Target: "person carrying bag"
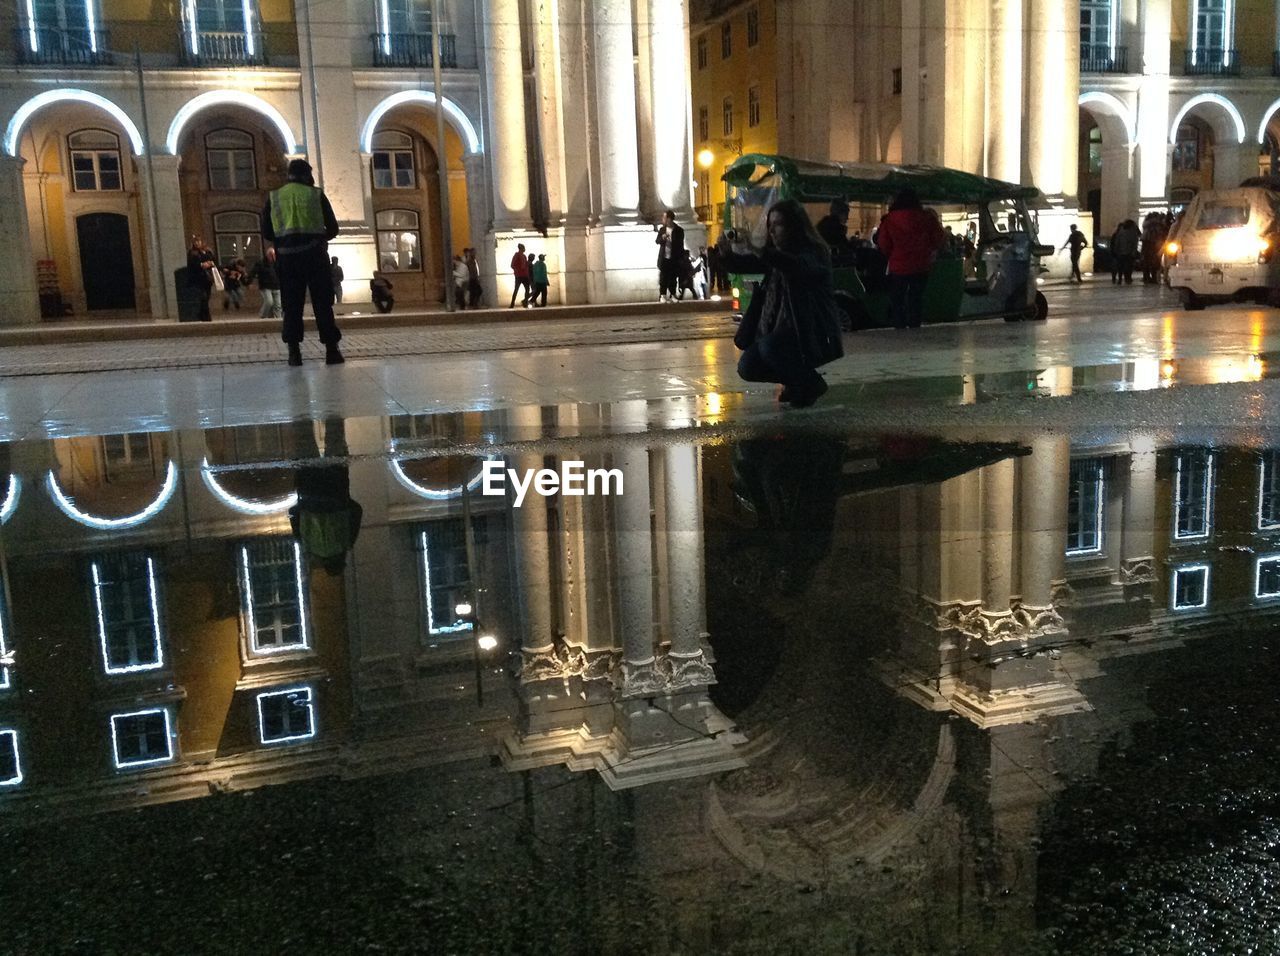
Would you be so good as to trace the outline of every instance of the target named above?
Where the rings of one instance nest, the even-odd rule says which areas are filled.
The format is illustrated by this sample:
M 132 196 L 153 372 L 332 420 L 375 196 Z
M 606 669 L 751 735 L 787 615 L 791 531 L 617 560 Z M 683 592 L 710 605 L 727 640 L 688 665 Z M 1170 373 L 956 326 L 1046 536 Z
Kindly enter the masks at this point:
M 737 372 L 744 381 L 776 382 L 784 385 L 778 399 L 795 407 L 810 407 L 829 387 L 816 369 L 843 356 L 840 315 L 834 296 L 830 253 L 816 232 L 803 206 L 795 200 L 783 200 L 770 207 L 767 219 L 768 243 L 760 254 L 735 251 L 724 234 L 718 242 L 720 258 L 728 270 L 765 274 L 735 335 L 735 345 L 742 350 Z

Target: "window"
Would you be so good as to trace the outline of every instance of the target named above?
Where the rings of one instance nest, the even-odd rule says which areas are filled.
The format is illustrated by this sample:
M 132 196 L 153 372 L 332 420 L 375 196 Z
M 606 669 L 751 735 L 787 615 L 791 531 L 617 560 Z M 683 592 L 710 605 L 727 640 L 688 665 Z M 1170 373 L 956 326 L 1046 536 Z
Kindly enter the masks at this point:
M 466 550 L 463 520 L 458 517 L 429 523 L 420 533 L 419 546 L 421 551 L 425 614 L 427 631 L 431 635 L 454 634 L 470 631 L 473 627 L 472 622 L 459 620 L 453 611 L 461 600 L 470 600 L 472 585 Z
M 726 21 L 721 25 L 721 51 L 722 59 L 727 59 L 731 57 L 732 53 L 732 27 L 730 22 Z
M 1198 129 L 1190 124 L 1183 124 L 1178 127 L 1172 158 L 1172 171 L 1197 171 L 1200 167 L 1200 135 Z
M 6 728 L 0 730 L 0 787 L 9 786 L 15 786 L 21 783 L 23 779 L 19 749 L 18 734 L 16 730 Z
M 1193 40 L 1194 63 L 1223 63 L 1223 53 L 1229 48 L 1231 39 L 1231 0 L 1194 0 L 1194 16 L 1195 32 Z
M 1088 133 L 1088 171 L 1090 175 L 1099 175 L 1102 170 L 1102 139 L 1100 126 L 1092 126 Z
M 1246 225 L 1250 217 L 1250 207 L 1249 203 L 1237 204 L 1233 203 L 1209 201 L 1203 204 L 1196 225 L 1197 230 L 1225 229 L 1233 229 Z
M 1267 451 L 1262 454 L 1259 464 L 1259 498 L 1258 529 L 1269 530 L 1280 528 L 1280 451 Z
M 94 560 L 91 565 L 98 630 L 104 668 L 107 674 L 121 674 L 157 669 L 163 666 L 162 637 L 155 560 L 144 554 L 133 553 L 109 556 Z
M 1104 482 L 1104 463 L 1101 458 L 1072 460 L 1070 467 L 1069 478 L 1068 529 L 1066 554 L 1070 556 L 1097 554 L 1103 549 Z
M 188 17 L 199 33 L 220 32 L 244 32 L 252 22 L 253 10 L 249 0 L 185 0 L 185 7 Z
M 1110 58 L 1114 42 L 1113 27 L 1114 23 L 1113 0 L 1080 0 L 1080 41 L 1082 50 L 1081 57 L 1088 60 L 1101 60 Z
M 432 31 L 431 11 L 430 0 L 384 0 L 379 6 L 379 14 L 382 31 L 389 34 L 407 34 L 430 35 Z
M 733 103 L 731 98 L 726 97 L 723 101 L 722 108 L 722 119 L 723 135 L 728 136 L 733 135 L 734 129 Z
M 1271 555 L 1257 559 L 1256 570 L 1255 597 L 1260 598 L 1271 598 L 1280 597 L 1280 555 Z
M 315 726 L 313 692 L 310 687 L 302 686 L 281 690 L 261 693 L 257 697 L 257 704 L 259 723 L 259 739 L 262 744 L 291 743 L 315 737 Z
M 75 132 L 68 137 L 72 171 L 74 191 L 117 191 L 123 188 L 118 136 L 105 130 L 94 129 Z
M 300 546 L 296 540 L 279 538 L 258 541 L 242 545 L 240 549 L 240 585 L 249 649 L 252 654 L 273 654 L 307 649 L 309 645 L 305 608 L 305 573 Z
M 254 139 L 249 133 L 234 129 L 220 129 L 209 133 L 205 140 L 210 190 L 253 190 L 257 189 Z
M 415 187 L 415 171 L 412 139 L 408 134 L 392 131 L 375 134 L 373 141 L 372 168 L 373 189 L 411 189 Z
M 12 685 L 12 677 L 10 666 L 4 662 L 8 657 L 10 650 L 8 639 L 9 624 L 7 610 L 2 600 L 0 600 L 0 692 L 10 689 Z M 0 592 L 1 599 L 4 592 Z
M 154 474 L 154 463 L 150 435 L 146 433 L 129 433 L 102 436 L 101 441 L 104 478 L 107 483 L 115 481 Z
M 50 47 L 68 52 L 83 53 L 87 51 L 96 52 L 98 48 L 99 32 L 97 24 L 101 21 L 91 0 L 29 0 L 26 6 L 29 16 L 26 43 L 33 52 Z
M 748 126 L 753 128 L 759 126 L 761 121 L 761 101 L 760 86 L 754 85 L 748 89 Z
M 228 212 L 214 215 L 214 247 L 218 262 L 224 264 L 237 259 L 244 259 L 247 265 L 251 267 L 262 257 L 262 243 L 259 214 L 252 212 Z
M 746 41 L 748 47 L 753 47 L 759 44 L 759 11 L 758 7 L 752 7 L 746 13 Z
M 381 271 L 392 272 L 417 271 L 421 269 L 419 217 L 417 212 L 409 210 L 384 210 L 374 215 L 377 234 L 379 267 Z
M 709 109 L 704 106 L 699 108 L 699 139 L 705 141 L 710 138 L 709 113 Z
M 1184 540 L 1208 537 L 1211 527 L 1211 496 L 1213 476 L 1212 457 L 1208 450 L 1182 451 L 1175 458 L 1174 491 L 1174 539 Z
M 1209 589 L 1209 566 L 1204 564 L 1177 568 L 1174 572 L 1171 593 L 1171 602 L 1174 610 L 1183 610 L 1203 608 L 1207 606 Z
M 704 69 L 708 66 L 709 58 L 708 41 L 705 36 L 698 37 L 696 46 L 697 64 L 698 69 Z
M 124 769 L 163 763 L 173 760 L 173 740 L 170 714 L 167 708 L 154 708 L 127 713 L 111 715 L 111 727 L 115 766 L 119 769 Z

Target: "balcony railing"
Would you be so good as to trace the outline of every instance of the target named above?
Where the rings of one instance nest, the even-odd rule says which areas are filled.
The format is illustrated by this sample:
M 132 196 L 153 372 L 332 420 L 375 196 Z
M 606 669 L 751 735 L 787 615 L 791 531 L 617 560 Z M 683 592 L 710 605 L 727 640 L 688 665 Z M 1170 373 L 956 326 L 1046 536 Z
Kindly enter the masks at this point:
M 227 31 L 223 32 L 203 31 L 193 34 L 188 30 L 180 34 L 179 40 L 183 64 L 191 66 L 237 66 L 266 64 L 267 59 L 263 35 L 259 32 Z
M 1237 50 L 1207 49 L 1187 50 L 1184 56 L 1184 74 L 1189 75 L 1223 75 L 1236 76 L 1241 73 Z
M 374 66 L 383 67 L 433 67 L 432 35 L 428 33 L 376 33 L 371 36 Z M 456 34 L 440 34 L 441 68 L 452 68 L 457 66 L 456 47 Z
M 1107 44 L 1082 44 L 1080 50 L 1080 72 L 1101 73 L 1127 73 L 1127 47 L 1122 46 L 1112 47 Z
M 24 64 L 94 66 L 109 65 L 113 62 L 106 31 L 98 31 L 91 40 L 88 31 L 78 30 L 69 31 L 43 27 L 22 27 L 14 30 L 18 61 Z M 33 33 L 36 49 L 32 49 Z

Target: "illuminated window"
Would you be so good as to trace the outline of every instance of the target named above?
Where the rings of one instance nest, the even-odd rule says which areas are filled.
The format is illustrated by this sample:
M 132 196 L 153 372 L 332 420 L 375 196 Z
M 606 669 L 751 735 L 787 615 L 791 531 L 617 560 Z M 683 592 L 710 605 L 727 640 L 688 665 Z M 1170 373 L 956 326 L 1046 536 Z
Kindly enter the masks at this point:
M 240 587 L 250 651 L 254 654 L 269 654 L 308 649 L 309 641 L 305 609 L 305 569 L 299 544 L 294 539 L 278 538 L 251 542 L 240 547 Z
M 1174 571 L 1171 592 L 1171 602 L 1174 610 L 1184 610 L 1204 608 L 1208 604 L 1209 586 L 1209 566 L 1204 564 L 1178 568 Z
M 375 216 L 377 234 L 379 269 L 385 272 L 419 271 L 421 267 L 421 242 L 419 228 L 419 215 L 416 211 L 399 209 L 379 211 Z
M 1096 60 L 1106 59 L 1110 56 L 1113 43 L 1113 34 L 1112 29 L 1114 21 L 1113 0 L 1081 0 L 1080 9 L 1080 38 L 1083 59 Z
M 421 553 L 425 616 L 427 632 L 431 635 L 457 634 L 472 630 L 473 622 L 458 620 L 454 608 L 461 601 L 471 599 L 472 583 L 468 564 L 463 522 L 460 517 L 428 523 L 419 534 L 419 548 Z M 474 519 L 473 530 L 481 527 L 482 519 Z
M 257 190 L 254 139 L 249 133 L 235 129 L 219 129 L 209 133 L 205 139 L 209 184 L 210 190 Z
M 732 98 L 727 97 L 723 100 L 722 107 L 722 125 L 723 133 L 726 137 L 732 135 L 734 131 L 734 124 L 733 105 Z
M 706 36 L 700 36 L 697 40 L 696 48 L 697 54 L 697 65 L 698 69 L 704 69 L 708 66 L 709 58 L 708 42 Z
M 1102 138 L 1100 126 L 1092 126 L 1088 133 L 1088 173 L 1093 174 L 1099 174 L 1102 169 Z
M 1194 21 L 1195 25 L 1194 46 L 1196 63 L 1221 63 L 1223 54 L 1230 46 L 1232 30 L 1232 0 L 1194 0 Z
M 104 478 L 107 483 L 124 479 L 135 479 L 154 474 L 154 462 L 150 435 L 146 433 L 127 433 L 101 436 L 101 441 Z
M 133 553 L 108 556 L 94 560 L 91 565 L 99 638 L 104 668 L 107 674 L 121 674 L 156 669 L 163 666 L 162 636 L 155 560 L 144 554 Z
M 1258 529 L 1263 530 L 1280 529 L 1280 451 L 1267 451 L 1262 454 L 1259 465 L 1259 498 Z
M 111 728 L 115 766 L 120 769 L 154 765 L 171 761 L 174 755 L 170 713 L 167 708 L 153 708 L 127 713 L 111 715 Z
M 1104 462 L 1100 458 L 1072 460 L 1070 467 L 1068 510 L 1068 528 L 1066 554 L 1072 556 L 1099 554 L 1103 548 Z
M 411 137 L 407 134 L 395 131 L 378 132 L 373 138 L 372 169 L 372 183 L 374 189 L 412 189 L 416 186 L 413 146 Z
M 1271 555 L 1258 558 L 1256 566 L 1255 596 L 1259 598 L 1271 598 L 1280 597 L 1280 555 Z
M 259 213 L 239 211 L 216 214 L 213 218 L 214 226 L 215 250 L 218 262 L 225 265 L 237 259 L 244 259 L 246 266 L 251 267 L 262 258 L 262 244 Z
M 260 743 L 267 744 L 298 742 L 315 736 L 315 725 L 313 692 L 310 687 L 304 686 L 262 693 L 257 696 Z
M 708 140 L 710 136 L 709 111 L 707 107 L 703 106 L 699 108 L 699 136 L 700 140 L 704 141 Z
M 1200 132 L 1193 124 L 1182 124 L 1178 126 L 1172 157 L 1172 171 L 1197 171 L 1200 167 Z
M 746 41 L 748 47 L 755 47 L 759 42 L 759 8 L 754 6 L 746 12 Z
M 98 52 L 100 17 L 93 0 L 28 0 L 26 7 L 28 21 L 25 40 L 32 51 L 58 49 L 65 53 L 83 55 L 84 51 Z
M 727 59 L 731 57 L 732 53 L 732 30 L 731 23 L 727 21 L 721 25 L 721 49 L 722 59 Z
M 23 779 L 19 749 L 18 731 L 11 729 L 5 728 L 0 730 L 0 787 L 15 786 L 21 783 Z
M 748 88 L 748 125 L 753 128 L 759 126 L 761 121 L 761 97 L 760 88 L 757 84 Z
M 382 30 L 390 34 L 414 34 L 428 36 L 432 33 L 431 9 L 430 0 L 380 0 L 378 12 Z
M 93 129 L 72 133 L 68 138 L 74 190 L 78 192 L 89 191 L 118 191 L 123 189 L 119 143 L 117 135 L 105 130 Z
M 1190 450 L 1178 453 L 1175 459 L 1174 478 L 1174 538 L 1178 540 L 1205 538 L 1210 534 L 1213 472 L 1213 462 L 1211 454 L 1205 450 Z

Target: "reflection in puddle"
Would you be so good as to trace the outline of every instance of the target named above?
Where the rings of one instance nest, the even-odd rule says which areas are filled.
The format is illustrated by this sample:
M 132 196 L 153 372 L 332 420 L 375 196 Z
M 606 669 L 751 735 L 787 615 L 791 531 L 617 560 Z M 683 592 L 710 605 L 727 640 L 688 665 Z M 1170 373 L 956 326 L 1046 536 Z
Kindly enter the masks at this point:
M 4 896 L 28 913 L 22 945 L 53 950 L 85 938 L 104 950 L 138 944 L 92 877 L 124 868 L 134 844 L 165 860 L 193 854 L 213 877 L 157 867 L 121 891 L 131 907 L 152 893 L 207 894 L 257 938 L 306 940 L 323 921 L 320 886 L 341 891 L 350 932 L 397 951 L 429 931 L 455 948 L 580 948 L 585 925 L 597 951 L 625 950 L 639 931 L 660 951 L 798 944 L 861 952 L 1082 952 L 1108 934 L 1160 952 L 1160 936 L 1125 935 L 1138 915 L 1118 907 L 1109 921 L 1062 874 L 1124 894 L 1086 868 L 1122 865 L 1090 825 L 1069 822 L 1094 807 L 1124 833 L 1112 794 L 1161 777 L 1116 756 L 1157 721 L 1187 741 L 1202 727 L 1169 704 L 1197 682 L 1231 696 L 1226 667 L 1271 656 L 1264 640 L 1280 602 L 1280 451 L 1262 448 L 1161 446 L 1142 432 L 1101 447 L 1035 431 L 981 444 L 891 435 L 688 428 L 704 409 L 635 403 L 59 439 L 4 447 L 4 606 L 0 621 L 0 828 L 37 877 L 0 877 Z M 509 498 L 482 495 L 477 477 L 487 458 L 532 471 L 568 458 L 623 474 L 624 495 Z M 1136 826 L 1124 846 L 1129 878 L 1157 912 L 1163 871 L 1148 864 L 1180 834 Z M 36 896 L 41 880 L 62 884 L 84 917 L 69 929 Z M 1156 749 L 1189 777 L 1169 800 L 1212 817 L 1195 791 L 1195 765 L 1171 745 Z M 254 908 L 266 888 L 290 899 L 289 932 Z M 1267 747 L 1240 753 L 1232 780 L 1243 787 Z M 260 854 L 301 862 L 263 872 L 249 862 Z M 142 949 L 172 950 L 181 934 L 171 928 Z M 1261 682 L 1245 683 L 1241 707 L 1268 697 Z M 1066 922 L 1090 912 L 1088 942 Z M 657 420 L 681 433 L 647 432 Z

